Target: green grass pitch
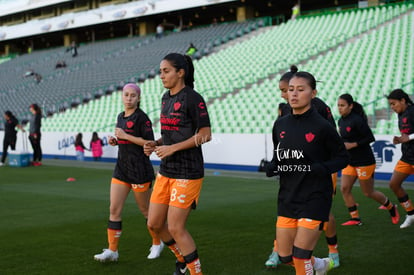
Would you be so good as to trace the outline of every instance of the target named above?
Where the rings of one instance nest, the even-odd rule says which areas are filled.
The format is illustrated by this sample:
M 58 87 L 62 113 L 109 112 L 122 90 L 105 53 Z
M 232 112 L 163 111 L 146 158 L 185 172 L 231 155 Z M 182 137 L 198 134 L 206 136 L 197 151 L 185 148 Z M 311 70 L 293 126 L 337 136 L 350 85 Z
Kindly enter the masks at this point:
M 120 258 L 118 263 L 100 263 L 93 260 L 93 256 L 107 246 L 106 229 L 109 207 L 109 184 L 114 164 L 100 163 L 46 160 L 44 166 L 23 168 L 0 167 L 0 237 L 1 243 L 0 274 L 122 274 L 161 275 L 173 273 L 175 260 L 172 253 L 166 249 L 157 260 L 146 260 L 151 239 L 145 228 L 145 221 L 130 196 L 123 211 L 123 234 L 120 241 Z M 275 228 L 277 183 L 275 179 L 269 179 L 258 173 L 229 172 L 221 171 L 219 175 L 207 170 L 198 208 L 190 216 L 188 228 L 196 241 L 204 273 L 217 275 L 294 274 L 293 267 L 281 266 L 274 270 L 265 270 L 264 263 L 271 251 Z M 364 224 L 359 227 L 345 227 L 338 225 L 349 218 L 340 193 L 336 196 L 333 209 L 336 218 L 341 262 L 341 266 L 328 274 L 413 274 L 414 264 L 412 250 L 414 246 L 414 226 L 403 230 L 392 224 L 387 211 L 379 210 L 375 202 L 364 197 L 356 185 L 354 193 L 360 206 L 359 210 Z M 328 252 L 323 234 L 314 252 L 315 256 L 326 257 Z M 395 203 L 396 198 L 383 182 L 380 189 Z M 410 196 L 414 198 L 413 183 L 405 183 Z M 76 182 L 65 182 L 68 177 L 76 177 Z M 400 206 L 401 221 L 406 217 Z

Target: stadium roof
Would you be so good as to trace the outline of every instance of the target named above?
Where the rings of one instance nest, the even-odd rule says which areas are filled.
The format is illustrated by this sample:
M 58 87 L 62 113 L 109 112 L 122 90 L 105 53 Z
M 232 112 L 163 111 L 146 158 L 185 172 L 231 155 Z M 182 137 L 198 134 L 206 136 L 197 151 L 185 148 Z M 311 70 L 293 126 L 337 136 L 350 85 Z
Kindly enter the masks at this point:
M 4 41 L 52 32 L 78 28 L 92 25 L 118 21 L 128 19 L 136 18 L 192 8 L 229 2 L 233 2 L 236 0 L 176 0 L 172 1 L 168 0 L 142 0 L 130 2 L 123 4 L 117 4 L 105 6 L 97 9 L 73 13 L 64 14 L 60 16 L 39 20 L 37 19 L 28 21 L 24 23 L 16 25 L 0 27 L 0 41 Z M 47 1 L 45 0 L 37 0 L 38 4 L 66 2 L 62 0 Z M 21 0 L 17 2 L 34 2 L 29 0 Z M 1 3 L 6 0 L 1 0 Z

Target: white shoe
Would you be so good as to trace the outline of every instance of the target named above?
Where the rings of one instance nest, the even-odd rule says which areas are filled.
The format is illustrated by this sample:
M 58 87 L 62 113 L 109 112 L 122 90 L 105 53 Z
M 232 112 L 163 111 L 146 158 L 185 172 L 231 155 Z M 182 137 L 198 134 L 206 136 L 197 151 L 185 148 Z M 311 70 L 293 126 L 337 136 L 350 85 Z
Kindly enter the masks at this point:
M 94 255 L 94 259 L 101 262 L 118 261 L 119 256 L 118 251 L 113 251 L 109 249 L 103 249 L 103 252 L 100 254 L 98 254 Z
M 406 219 L 405 220 L 400 226 L 400 228 L 406 228 L 413 224 L 414 224 L 414 215 L 406 215 Z
M 0 162 L 0 167 L 6 165 L 2 162 Z
M 155 259 L 159 257 L 164 247 L 164 243 L 162 242 L 161 241 L 160 245 L 152 245 L 150 249 L 150 254 L 146 257 L 149 259 Z
M 323 275 L 327 274 L 327 272 L 333 268 L 334 268 L 334 261 L 328 257 L 329 258 L 325 258 L 321 259 L 324 261 L 324 267 L 320 269 L 316 270 L 315 275 Z
M 272 252 L 269 256 L 268 260 L 265 263 L 266 268 L 276 268 L 278 264 L 282 264 L 281 263 L 279 259 L 278 253 L 274 251 L 272 251 Z

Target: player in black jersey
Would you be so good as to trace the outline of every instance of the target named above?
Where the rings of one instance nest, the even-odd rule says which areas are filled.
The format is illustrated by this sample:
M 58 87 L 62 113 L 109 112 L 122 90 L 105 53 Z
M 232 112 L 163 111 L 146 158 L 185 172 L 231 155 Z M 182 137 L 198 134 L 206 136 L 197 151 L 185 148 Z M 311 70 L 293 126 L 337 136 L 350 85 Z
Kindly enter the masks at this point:
M 324 101 L 317 97 L 313 97 L 315 98 L 312 98 L 312 107 L 316 109 L 319 114 L 329 122 L 330 122 L 333 127 L 336 127 L 336 124 L 331 112 L 330 108 Z M 292 65 L 289 72 L 285 73 L 281 78 L 279 81 L 279 88 L 281 92 L 281 97 L 287 101 L 288 84 L 290 79 L 298 70 L 298 68 L 294 65 Z M 286 103 L 281 109 L 281 116 L 283 116 L 292 113 L 292 109 L 290 105 Z
M 397 209 L 383 193 L 374 189 L 374 175 L 376 164 L 375 158 L 370 145 L 376 139 L 368 125 L 367 118 L 362 106 L 358 102 L 354 101 L 350 94 L 342 94 L 338 100 L 338 109 L 341 116 L 338 122 L 340 134 L 342 138 L 350 156 L 350 162 L 348 166 L 342 170 L 341 183 L 341 190 L 343 198 L 351 216 L 350 220 L 341 225 L 360 225 L 362 224 L 354 197 L 352 193 L 352 188 L 357 179 L 359 179 L 361 189 L 364 195 L 376 201 L 389 210 L 393 224 L 397 224 L 399 220 L 399 214 Z
M 38 104 L 31 104 L 29 108 L 29 109 L 32 114 L 31 118 L 30 119 L 29 136 L 29 140 L 32 146 L 33 150 L 33 160 L 32 165 L 35 166 L 41 166 L 42 157 L 41 138 L 41 129 L 42 111 Z
M 340 262 L 337 237 L 336 226 L 334 215 L 330 212 L 329 220 L 325 230 L 325 235 L 328 247 L 329 252 L 329 256 L 334 262 L 334 266 L 335 268 L 340 266 Z M 331 110 L 323 101 L 316 97 L 312 99 L 312 107 L 336 129 L 336 125 L 332 115 Z M 279 88 L 281 92 L 281 97 L 287 101 L 288 101 L 288 97 L 289 81 L 299 69 L 294 65 L 292 65 L 289 72 L 284 73 L 279 81 Z M 273 249 L 271 253 L 265 263 L 266 268 L 275 268 L 281 263 L 278 256 L 277 242 L 275 239 Z M 292 109 L 288 103 L 279 103 L 279 117 L 281 117 L 292 113 Z M 333 194 L 337 193 L 336 192 L 336 187 L 337 173 L 333 173 L 332 176 L 334 190 Z
M 316 96 L 316 80 L 309 72 L 296 72 L 289 82 L 288 100 L 293 112 L 276 120 L 273 130 L 274 155 L 272 161 L 275 173 L 280 175 L 280 185 L 278 197 L 278 217 L 276 225 L 276 233 L 279 257 L 282 263 L 288 264 L 293 262 L 297 274 L 313 274 L 313 267 L 317 274 L 323 274 L 334 265 L 333 260 L 329 258 L 323 259 L 312 257 L 313 250 L 325 225 L 328 220 L 332 202 L 333 188 L 331 174 L 345 167 L 348 162 L 348 156 L 342 140 L 334 128 L 312 108 L 311 100 Z
M 409 175 L 414 174 L 414 104 L 408 95 L 401 89 L 395 89 L 387 96 L 391 109 L 398 114 L 398 125 L 402 136 L 394 136 L 393 141 L 394 144 L 401 144 L 402 155 L 401 158 L 396 165 L 389 184 L 391 189 L 397 197 L 402 207 L 403 207 L 407 214 L 405 221 L 400 226 L 400 228 L 406 228 L 413 224 L 414 224 L 414 209 L 413 204 L 405 190 L 402 187 L 403 182 Z
M 144 154 L 143 147 L 146 142 L 154 139 L 151 121 L 148 117 L 139 107 L 141 90 L 136 84 L 130 83 L 123 86 L 122 99 L 124 106 L 124 111 L 118 115 L 115 131 L 115 137 L 109 137 L 109 144 L 113 146 L 118 145 L 118 157 L 111 182 L 110 193 L 110 212 L 107 231 L 108 239 L 108 249 L 103 249 L 103 253 L 95 255 L 94 259 L 102 262 L 118 260 L 118 244 L 122 231 L 122 211 L 126 200 L 131 190 L 133 190 L 134 197 L 139 209 L 146 219 L 148 216 L 149 200 L 151 192 L 151 184 L 155 177 L 153 168 L 148 156 Z M 163 248 L 163 244 L 153 231 L 149 230 L 150 235 L 152 236 L 153 242 L 148 259 L 158 258 Z
M 0 165 L 1 166 L 5 165 L 5 159 L 6 161 L 8 147 L 10 146 L 12 151 L 14 151 L 16 147 L 17 135 L 16 127 L 22 130 L 23 131 L 25 131 L 23 127 L 20 125 L 18 120 L 13 114 L 11 111 L 6 111 L 4 114 L 5 123 L 4 126 L 4 130 L 3 151 L 1 160 Z
M 165 56 L 160 65 L 160 76 L 164 87 L 169 90 L 162 96 L 161 119 L 161 138 L 156 141 L 149 142 L 145 146 L 145 152 L 149 155 L 154 151 L 161 160 L 160 170 L 157 176 L 151 198 L 148 224 L 161 238 L 166 243 L 177 258 L 175 274 L 185 274 L 187 267 L 191 274 L 202 274 L 200 261 L 194 240 L 186 228 L 186 223 L 191 210 L 195 208 L 199 197 L 204 176 L 204 165 L 201 145 L 211 139 L 211 127 L 206 105 L 202 96 L 193 90 L 194 74 L 194 69 L 191 57 L 173 53 Z

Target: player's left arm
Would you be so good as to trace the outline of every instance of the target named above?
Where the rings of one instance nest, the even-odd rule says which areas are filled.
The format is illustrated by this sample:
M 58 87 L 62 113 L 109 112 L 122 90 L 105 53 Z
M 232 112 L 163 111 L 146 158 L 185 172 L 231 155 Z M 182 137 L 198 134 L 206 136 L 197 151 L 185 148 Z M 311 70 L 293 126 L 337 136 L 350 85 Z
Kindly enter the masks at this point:
M 188 139 L 181 142 L 175 144 L 169 145 L 156 146 L 155 148 L 155 152 L 159 158 L 163 159 L 164 158 L 173 155 L 175 152 L 193 148 L 198 147 L 203 144 L 210 141 L 211 139 L 211 127 L 203 127 L 193 136 Z
M 344 168 L 348 165 L 349 161 L 349 156 L 341 137 L 338 134 L 335 129 L 328 129 L 331 127 L 326 127 L 327 132 L 326 133 L 324 145 L 329 152 L 331 152 L 331 159 L 321 162 L 316 162 L 312 163 L 312 171 L 318 173 L 327 173 L 331 174 L 336 172 Z
M 192 119 L 193 127 L 197 129 L 193 136 L 181 142 L 174 144 L 166 146 L 156 146 L 155 151 L 158 157 L 162 159 L 171 155 L 178 151 L 186 150 L 191 148 L 198 147 L 205 143 L 210 141 L 212 137 L 210 121 L 206 105 L 203 98 L 197 94 L 193 94 L 188 100 L 188 113 Z
M 359 146 L 363 146 L 375 141 L 375 138 L 367 122 L 365 122 L 362 118 L 361 120 L 356 122 L 356 127 L 355 127 L 358 132 L 358 136 L 360 137 L 357 141 L 347 144 L 346 145 L 346 146 L 348 150 Z M 351 144 L 353 146 L 348 146 Z

